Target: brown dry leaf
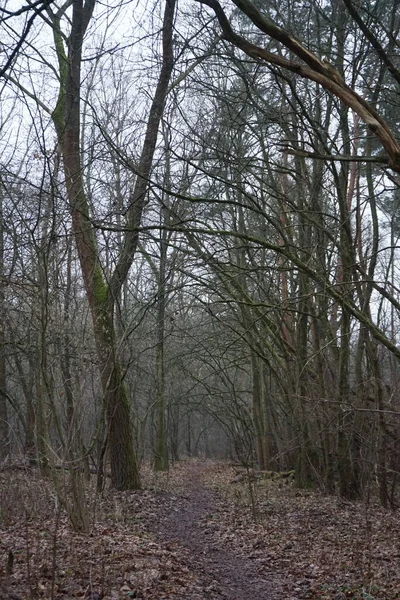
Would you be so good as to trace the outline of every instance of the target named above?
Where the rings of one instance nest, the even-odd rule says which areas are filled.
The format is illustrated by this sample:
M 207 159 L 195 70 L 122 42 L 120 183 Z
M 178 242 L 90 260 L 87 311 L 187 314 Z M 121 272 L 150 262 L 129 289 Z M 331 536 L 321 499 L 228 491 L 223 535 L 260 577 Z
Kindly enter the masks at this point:
M 276 482 L 256 480 L 253 484 L 254 515 L 246 479 L 232 484 L 236 471 L 225 463 L 192 461 L 176 465 L 167 476 L 145 471 L 148 489 L 138 492 L 108 492 L 102 499 L 91 493 L 96 502 L 90 535 L 81 535 L 70 531 L 66 515 L 62 514 L 55 534 L 56 520 L 54 494 L 50 484 L 39 479 L 32 473 L 12 474 L 13 482 L 7 481 L 7 486 L 14 485 L 23 499 L 19 507 L 13 506 L 6 521 L 0 525 L 0 597 L 9 600 L 50 598 L 53 587 L 56 600 L 86 599 L 119 600 L 134 598 L 145 600 L 217 600 L 256 597 L 262 600 L 332 600 L 342 598 L 358 600 L 394 600 L 400 598 L 400 525 L 397 514 L 385 511 L 375 504 L 349 503 L 316 492 L 295 490 L 291 485 L 279 487 Z M 11 550 L 14 557 L 12 572 L 7 574 L 6 563 Z M 3 479 L 9 475 L 1 473 Z

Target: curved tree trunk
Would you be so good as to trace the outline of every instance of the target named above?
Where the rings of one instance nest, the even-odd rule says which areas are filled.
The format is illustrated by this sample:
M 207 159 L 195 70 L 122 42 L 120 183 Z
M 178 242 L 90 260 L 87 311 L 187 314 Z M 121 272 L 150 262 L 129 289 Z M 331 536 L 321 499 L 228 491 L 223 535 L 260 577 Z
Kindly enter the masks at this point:
M 74 235 L 93 323 L 107 422 L 108 446 L 111 464 L 111 483 L 117 489 L 140 488 L 140 477 L 130 421 L 130 406 L 117 354 L 114 318 L 114 307 L 133 262 L 138 240 L 138 231 L 144 206 L 160 120 L 162 115 L 173 65 L 172 34 L 175 0 L 166 0 L 163 31 L 163 61 L 158 83 L 150 110 L 144 144 L 135 185 L 130 204 L 131 208 L 127 218 L 129 226 L 116 268 L 110 283 L 106 283 L 102 270 L 95 232 L 91 223 L 89 205 L 84 189 L 83 168 L 80 152 L 80 101 L 82 50 L 84 36 L 94 10 L 95 0 L 72 0 L 71 32 L 68 39 L 68 53 L 66 53 L 60 26 L 61 15 L 49 12 L 52 18 L 54 39 L 59 61 L 60 89 L 57 105 L 52 115 L 58 136 L 63 159 L 65 181 L 72 219 Z

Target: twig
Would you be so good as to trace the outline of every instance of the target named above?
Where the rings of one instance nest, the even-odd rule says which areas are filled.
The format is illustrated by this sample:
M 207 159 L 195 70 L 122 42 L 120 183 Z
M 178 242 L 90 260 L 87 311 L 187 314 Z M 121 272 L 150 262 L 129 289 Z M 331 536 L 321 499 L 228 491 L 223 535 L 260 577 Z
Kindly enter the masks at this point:
M 374 156 L 362 156 L 340 155 L 321 154 L 294 148 L 282 144 L 280 151 L 287 154 L 316 160 L 320 160 L 344 162 L 371 163 L 388 164 L 388 160 L 382 156 L 372 157 Z

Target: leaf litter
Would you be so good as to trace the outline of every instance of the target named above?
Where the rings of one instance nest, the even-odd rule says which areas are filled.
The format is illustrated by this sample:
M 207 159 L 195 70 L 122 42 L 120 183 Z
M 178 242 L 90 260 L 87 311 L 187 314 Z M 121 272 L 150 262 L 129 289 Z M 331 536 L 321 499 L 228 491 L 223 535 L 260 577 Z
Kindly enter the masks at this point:
M 33 473 L 6 472 L 0 473 L 0 600 L 72 599 L 115 600 L 134 598 L 145 600 L 181 599 L 186 600 L 246 600 L 252 598 L 271 600 L 391 600 L 400 599 L 400 523 L 397 513 L 384 510 L 373 502 L 345 502 L 339 498 L 312 491 L 297 490 L 293 485 L 262 478 L 247 481 L 247 477 L 236 479 L 237 471 L 225 462 L 205 461 L 187 461 L 175 465 L 168 474 L 155 474 L 144 468 L 144 490 L 133 492 L 106 492 L 101 498 L 92 493 L 92 522 L 89 535 L 73 533 L 64 512 L 59 517 L 55 494 L 50 482 L 45 482 Z

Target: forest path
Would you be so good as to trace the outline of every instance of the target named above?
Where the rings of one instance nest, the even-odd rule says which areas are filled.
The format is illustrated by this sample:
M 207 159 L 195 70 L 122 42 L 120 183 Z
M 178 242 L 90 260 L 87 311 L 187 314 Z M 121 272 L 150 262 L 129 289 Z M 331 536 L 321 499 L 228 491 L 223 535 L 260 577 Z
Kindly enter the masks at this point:
M 207 466 L 199 462 L 186 464 L 184 488 L 178 493 L 163 493 L 156 517 L 150 527 L 160 540 L 182 548 L 186 557 L 185 561 L 189 569 L 199 581 L 192 595 L 185 597 L 185 600 L 245 600 L 253 598 L 259 600 L 286 600 L 282 592 L 282 587 L 277 575 L 262 568 L 258 568 L 250 556 L 242 555 L 224 547 L 218 515 L 223 509 L 223 502 L 204 482 L 207 475 Z

